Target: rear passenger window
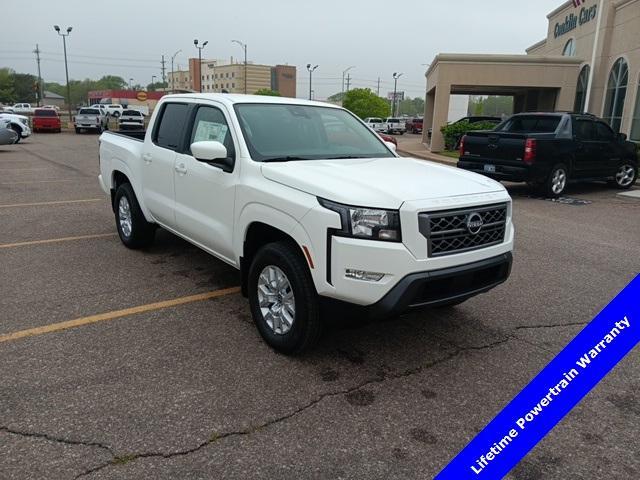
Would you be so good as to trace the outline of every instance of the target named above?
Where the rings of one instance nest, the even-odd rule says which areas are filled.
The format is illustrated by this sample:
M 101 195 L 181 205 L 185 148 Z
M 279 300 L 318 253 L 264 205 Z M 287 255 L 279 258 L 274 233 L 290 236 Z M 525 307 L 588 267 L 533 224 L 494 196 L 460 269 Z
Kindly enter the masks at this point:
M 188 104 L 167 103 L 164 107 L 159 120 L 159 124 L 155 131 L 153 141 L 157 146 L 173 150 L 178 149 L 184 125 L 186 120 L 188 108 Z
M 602 141 L 612 141 L 614 138 L 614 133 L 612 129 L 607 125 L 601 122 L 596 122 L 596 132 L 597 140 Z
M 591 141 L 595 140 L 595 129 L 594 122 L 590 120 L 575 120 L 575 134 L 577 139 L 584 141 Z

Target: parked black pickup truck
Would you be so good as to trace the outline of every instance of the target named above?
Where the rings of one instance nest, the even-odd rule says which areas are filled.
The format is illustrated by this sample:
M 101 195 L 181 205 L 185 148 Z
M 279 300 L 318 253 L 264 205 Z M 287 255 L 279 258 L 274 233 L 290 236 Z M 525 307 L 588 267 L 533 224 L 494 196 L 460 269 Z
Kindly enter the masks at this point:
M 589 114 L 547 113 L 515 114 L 491 131 L 469 132 L 464 136 L 460 146 L 459 168 L 482 174 L 498 180 L 526 182 L 541 193 L 553 197 L 561 196 L 569 181 L 604 179 L 609 180 L 619 188 L 628 189 L 635 183 L 638 173 L 638 157 L 636 144 L 627 141 L 625 134 L 617 134 L 604 122 Z

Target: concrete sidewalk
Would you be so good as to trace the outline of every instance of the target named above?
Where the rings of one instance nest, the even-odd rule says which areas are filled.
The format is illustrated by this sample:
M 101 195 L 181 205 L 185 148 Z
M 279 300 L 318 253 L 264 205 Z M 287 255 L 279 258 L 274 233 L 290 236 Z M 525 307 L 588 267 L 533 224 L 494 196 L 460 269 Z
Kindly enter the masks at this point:
M 398 143 L 397 151 L 400 155 L 415 157 L 448 165 L 454 167 L 457 163 L 457 159 L 430 152 L 426 146 L 422 142 L 422 137 L 419 135 L 406 134 L 402 136 L 396 136 Z

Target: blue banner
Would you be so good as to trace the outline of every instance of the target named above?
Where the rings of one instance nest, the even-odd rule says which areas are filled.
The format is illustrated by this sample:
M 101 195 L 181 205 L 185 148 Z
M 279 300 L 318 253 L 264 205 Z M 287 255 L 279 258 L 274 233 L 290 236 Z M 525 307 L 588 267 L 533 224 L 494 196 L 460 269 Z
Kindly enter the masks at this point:
M 501 479 L 583 398 L 640 342 L 640 274 L 556 357 L 464 448 L 442 472 L 436 476 L 434 480 Z

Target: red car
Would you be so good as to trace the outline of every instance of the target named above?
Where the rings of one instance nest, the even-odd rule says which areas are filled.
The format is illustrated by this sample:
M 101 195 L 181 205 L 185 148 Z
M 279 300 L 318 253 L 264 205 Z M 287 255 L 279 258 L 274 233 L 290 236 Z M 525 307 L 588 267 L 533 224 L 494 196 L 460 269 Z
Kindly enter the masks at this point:
M 423 127 L 423 119 L 421 118 L 411 118 L 413 119 L 409 119 L 405 122 L 406 126 L 407 132 L 416 134 L 418 133 L 422 133 Z
M 35 109 L 32 122 L 34 132 L 49 131 L 60 133 L 61 131 L 61 120 L 56 110 L 54 109 L 42 108 L 44 109 Z
M 397 147 L 398 144 L 396 138 L 393 136 L 379 132 L 378 131 L 378 135 L 381 137 L 383 141 L 392 143 Z

